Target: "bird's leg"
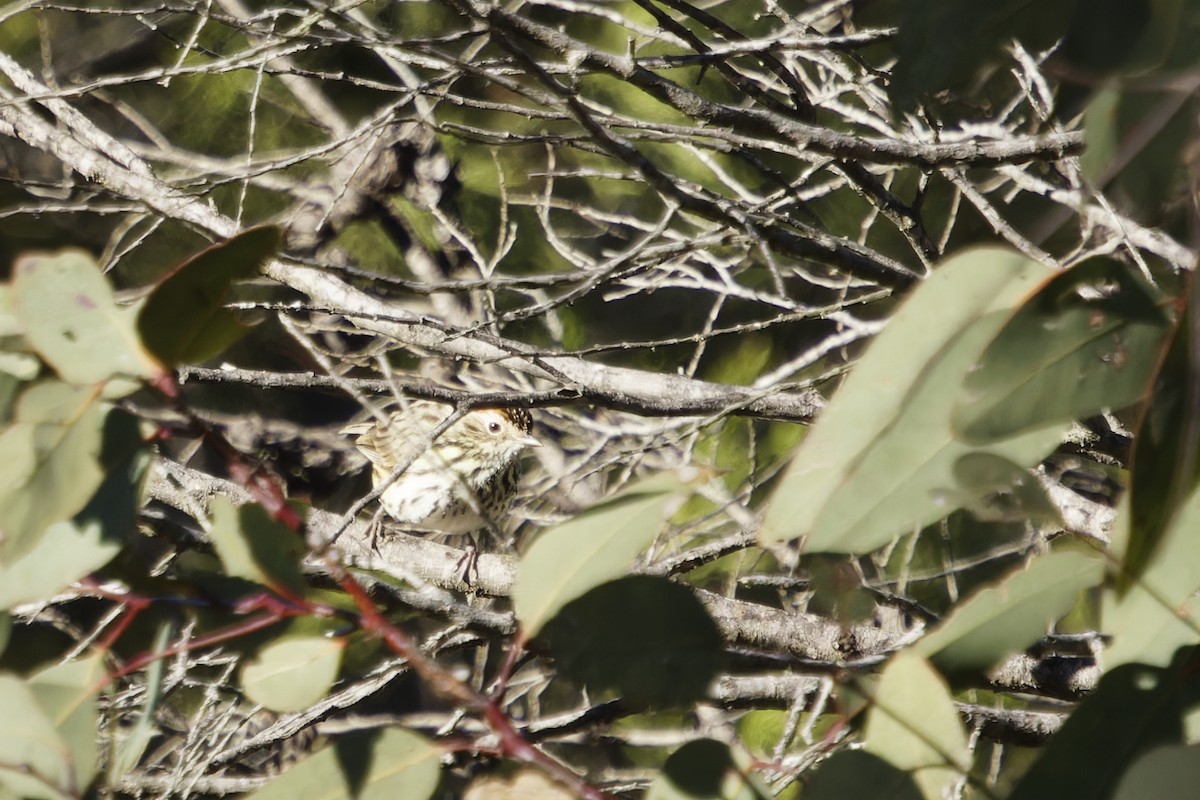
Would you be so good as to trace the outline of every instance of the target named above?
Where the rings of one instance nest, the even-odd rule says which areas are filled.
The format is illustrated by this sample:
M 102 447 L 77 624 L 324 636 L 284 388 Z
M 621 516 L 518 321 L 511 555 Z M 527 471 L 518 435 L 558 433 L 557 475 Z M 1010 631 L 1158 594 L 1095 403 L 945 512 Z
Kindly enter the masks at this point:
M 382 532 L 383 524 L 384 509 L 380 506 L 372 518 L 367 530 L 367 541 L 368 549 L 379 555 L 377 544 Z
M 479 551 L 474 535 L 470 535 L 464 548 L 464 552 L 456 564 L 456 569 L 461 569 L 460 578 L 469 591 L 473 591 L 474 586 L 478 583 L 479 575 L 478 567 Z

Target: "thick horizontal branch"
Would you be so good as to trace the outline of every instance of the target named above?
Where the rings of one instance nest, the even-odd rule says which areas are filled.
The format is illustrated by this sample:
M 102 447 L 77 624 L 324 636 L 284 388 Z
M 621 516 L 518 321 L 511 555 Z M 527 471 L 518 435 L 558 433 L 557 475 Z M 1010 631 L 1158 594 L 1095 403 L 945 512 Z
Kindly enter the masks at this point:
M 818 392 L 785 393 L 774 389 L 766 391 L 709 382 L 678 375 L 600 364 L 570 355 L 549 355 L 532 347 L 479 332 L 463 333 L 434 320 L 422 317 L 359 290 L 326 271 L 274 262 L 266 267 L 267 275 L 311 297 L 314 301 L 347 316 L 359 329 L 384 336 L 413 349 L 448 357 L 497 364 L 517 372 L 556 383 L 571 396 L 611 408 L 652 415 L 707 415 L 727 412 L 798 421 L 810 420 L 824 404 Z
M 921 636 L 921 629 L 867 624 L 847 626 L 828 618 L 734 599 L 703 590 L 694 590 L 731 648 L 769 654 L 817 669 L 871 669 Z M 414 592 L 407 596 L 423 610 L 456 618 L 462 609 L 451 593 L 465 591 L 461 566 L 465 552 L 421 537 L 400 534 L 377 537 L 372 546 L 365 521 L 355 521 L 337 538 L 337 549 L 346 565 L 393 576 L 403 583 L 446 591 Z M 990 678 L 995 687 L 1075 700 L 1095 687 L 1101 674 L 1094 658 L 1033 657 L 1021 653 L 994 670 Z M 224 494 L 238 502 L 249 502 L 249 495 L 235 484 L 160 458 L 151 472 L 149 487 L 151 497 L 194 516 L 202 515 L 210 497 Z M 483 553 L 478 556 L 478 574 L 472 573 L 471 591 L 494 597 L 511 597 L 518 562 L 513 556 Z M 344 517 L 313 508 L 308 515 L 310 543 L 325 542 L 343 527 Z M 516 626 L 510 612 L 494 611 L 484 616 L 467 613 L 472 622 L 508 634 Z
M 771 653 L 793 660 L 832 667 L 878 661 L 911 637 L 903 634 L 898 636 L 870 625 L 844 627 L 836 621 L 815 615 L 783 610 L 737 600 L 698 589 L 695 594 L 706 607 L 729 644 L 739 648 Z M 470 589 L 479 594 L 496 597 L 511 597 L 516 574 L 517 558 L 507 555 L 480 553 L 470 588 L 462 582 L 463 551 L 422 537 L 400 534 L 380 536 L 371 544 L 366 521 L 355 521 L 338 537 L 336 546 L 344 565 L 389 575 L 412 586 L 431 585 L 454 592 Z M 222 495 L 247 503 L 249 494 L 232 483 L 160 458 L 152 470 L 149 486 L 151 497 L 193 515 L 202 512 L 211 496 Z M 310 543 L 325 542 L 343 526 L 343 516 L 313 508 L 307 515 Z M 453 615 L 453 606 L 427 610 Z

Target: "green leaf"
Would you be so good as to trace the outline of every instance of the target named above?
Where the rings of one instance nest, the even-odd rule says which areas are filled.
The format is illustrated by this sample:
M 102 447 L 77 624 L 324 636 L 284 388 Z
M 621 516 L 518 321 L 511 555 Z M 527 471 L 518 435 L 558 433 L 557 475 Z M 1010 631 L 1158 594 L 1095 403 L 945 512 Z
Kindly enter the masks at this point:
M 710 739 L 700 739 L 686 743 L 669 757 L 645 796 L 645 800 L 766 800 L 773 795 L 751 771 L 748 759 L 736 757 L 726 744 Z
M 1131 459 L 1130 498 L 1130 533 L 1117 579 L 1118 592 L 1125 592 L 1141 577 L 1168 534 L 1187 536 L 1184 531 L 1176 529 L 1174 522 L 1197 485 L 1200 471 L 1200 366 L 1196 360 L 1200 355 L 1200 283 L 1191 275 L 1188 279 L 1188 303 L 1157 370 L 1150 399 L 1136 431 Z
M 947 686 L 940 677 L 921 656 L 910 652 L 901 652 L 892 658 L 883 671 L 874 691 L 864 730 L 866 750 L 884 759 L 894 766 L 911 774 L 926 798 L 942 798 L 961 774 L 971 768 L 971 756 L 966 734 Z
M 1009 800 L 1032 800 L 1051 797 L 1108 797 L 1124 773 L 1142 753 L 1162 745 L 1174 745 L 1183 740 L 1183 714 L 1200 701 L 1194 676 L 1193 647 L 1181 651 L 1169 670 L 1128 663 L 1105 674 L 1095 692 L 1075 708 L 1062 727 L 1043 748 L 1038 758 L 1009 796 Z
M 611 690 L 633 705 L 657 708 L 685 707 L 702 698 L 724 659 L 721 634 L 703 606 L 690 590 L 661 577 L 629 576 L 598 586 L 564 606 L 543 631 L 563 676 L 587 685 L 592 692 Z
M 958 493 L 949 496 L 955 504 L 964 507 L 978 520 L 989 522 L 1030 522 L 1034 524 L 1062 525 L 1061 516 L 1046 490 L 1033 473 L 996 454 L 985 452 L 968 452 L 955 462 L 952 472 Z
M 70 518 L 84 507 L 105 478 L 98 461 L 107 407 L 97 402 L 94 392 L 54 381 L 33 386 L 23 394 L 17 406 L 14 424 L 0 435 L 0 565 L 11 567 L 12 562 L 29 552 L 50 525 Z
M 134 327 L 135 307 L 117 307 L 109 283 L 93 259 L 83 251 L 65 250 L 55 254 L 32 254 L 19 257 L 14 266 L 15 310 L 29 343 L 68 383 L 83 385 L 97 383 L 118 375 L 150 378 L 162 370 L 143 348 Z
M 39 705 L 29 685 L 14 675 L 0 673 L 0 713 L 7 722 L 0 728 L 0 789 L 6 789 L 10 796 L 26 798 L 62 798 L 74 796 L 75 777 L 72 768 L 72 753 L 46 713 Z
M 304 552 L 304 544 L 297 534 L 284 525 L 272 519 L 262 507 L 255 504 L 236 506 L 226 497 L 216 497 L 210 505 L 211 523 L 208 531 L 227 574 L 268 586 L 280 586 L 299 594 L 304 586 L 300 565 Z
M 41 362 L 34 356 L 22 352 L 0 352 L 0 371 L 22 381 L 29 381 L 35 379 L 41 369 Z
M 954 466 L 969 453 L 987 452 L 1021 466 L 1034 465 L 1058 444 L 1065 426 L 1054 425 L 980 448 L 957 440 L 950 423 L 952 404 L 968 371 L 1017 305 L 1052 272 L 1047 268 L 1002 248 L 979 248 L 949 259 L 907 298 L 818 418 L 779 482 L 765 516 L 761 536 L 766 543 L 807 535 L 808 551 L 867 552 L 887 543 L 896 535 L 918 529 L 947 515 L 965 500 Z
M 152 651 L 155 656 L 145 668 L 145 691 L 141 711 L 131 726 L 121 726 L 125 729 L 115 738 L 113 753 L 107 769 L 110 783 L 115 784 L 137 767 L 150 744 L 161 733 L 156 723 L 158 709 L 164 693 L 163 676 L 167 659 L 162 656 L 177 629 L 170 621 L 160 624 L 156 633 Z
M 514 609 L 527 637 L 533 637 L 564 605 L 603 583 L 626 574 L 635 559 L 658 535 L 670 494 L 665 490 L 644 491 L 635 488 L 541 534 L 519 564 L 513 594 Z
M 753 709 L 741 715 L 736 724 L 738 742 L 757 756 L 769 757 L 779 742 L 785 731 L 789 716 L 788 712 L 776 709 Z
M 1158 305 L 1152 289 L 1118 261 L 1096 257 L 1051 278 L 1012 317 L 991 342 L 964 384 L 953 413 L 955 429 L 965 441 L 987 442 L 1014 436 L 1052 423 L 1066 422 L 1110 408 L 1121 408 L 1139 401 L 1145 394 L 1164 339 L 1170 327 L 1166 314 Z
M 1200 748 L 1195 745 L 1175 745 L 1155 748 L 1147 752 L 1135 761 L 1121 778 L 1113 795 L 1113 800 L 1176 800 L 1191 795 L 1200 784 Z
M 7 609 L 19 604 L 53 596 L 57 592 L 107 564 L 121 549 L 120 542 L 108 540 L 102 534 L 100 525 L 94 524 L 80 528 L 74 522 L 65 521 L 51 525 L 29 550 L 18 558 L 0 566 L 0 608 Z
M 167 365 L 201 362 L 216 356 L 248 331 L 225 306 L 228 300 L 233 281 L 252 277 L 279 248 L 282 241 L 282 232 L 274 226 L 263 226 L 246 230 L 225 242 L 211 246 L 173 269 L 150 294 L 138 318 L 138 329 L 148 349 Z
M 556 781 L 539 768 L 530 766 L 519 767 L 514 771 L 510 764 L 503 764 L 496 770 L 480 770 L 475 774 L 466 790 L 455 796 L 464 800 L 578 800 L 579 795 L 564 784 Z
M 96 730 L 99 720 L 96 693 L 104 675 L 101 657 L 95 657 L 56 665 L 35 674 L 23 681 L 15 676 L 0 674 L 0 714 L 5 721 L 0 727 L 0 788 L 5 788 L 14 795 L 30 798 L 79 797 L 91 779 L 97 766 Z
M 95 655 L 84 659 L 56 664 L 29 677 L 28 684 L 39 704 L 55 727 L 71 755 L 71 764 L 77 784 L 85 787 L 96 771 L 98 760 L 97 726 L 99 721 L 98 691 L 107 681 L 102 655 Z
M 405 729 L 388 729 L 377 737 L 353 736 L 342 739 L 339 746 L 321 750 L 292 767 L 265 786 L 247 796 L 256 800 L 339 800 L 352 797 L 356 800 L 428 800 L 436 790 L 440 776 L 441 749 L 423 737 Z
M 283 639 L 264 647 L 253 661 L 247 663 L 242 667 L 241 682 L 247 695 L 256 702 L 276 712 L 291 712 L 306 709 L 325 697 L 337 676 L 345 643 L 340 639 L 317 636 L 309 636 Z
M 889 800 L 925 800 L 913 777 L 909 772 L 899 769 L 876 755 L 859 750 L 842 750 L 820 762 L 812 772 L 803 792 L 803 800 L 846 800 L 850 798 L 885 798 Z
M 102 456 L 105 479 L 83 509 L 71 519 L 50 525 L 28 551 L 11 561 L 0 564 L 0 609 L 51 596 L 75 581 L 103 567 L 119 552 L 134 528 L 142 481 L 150 462 L 150 455 L 141 445 L 135 422 L 123 414 L 109 413 L 105 425 L 106 444 Z
M 1113 638 L 1104 655 L 1107 667 L 1133 662 L 1165 666 L 1179 647 L 1194 644 L 1200 639 L 1200 535 L 1200 489 L 1196 489 L 1185 501 L 1137 580 L 1123 592 L 1108 588 L 1102 595 L 1101 610 L 1102 630 Z M 1121 503 L 1112 532 L 1114 548 L 1119 556 L 1122 541 L 1129 536 L 1129 503 Z
M 1029 565 L 966 599 L 933 631 L 920 640 L 911 651 L 929 658 L 945 672 L 986 670 L 1011 653 L 1021 651 L 1044 636 L 1050 623 L 1065 615 L 1075 603 L 1079 593 L 1098 584 L 1103 579 L 1105 562 L 1099 554 L 1085 550 L 1060 550 L 1037 558 Z

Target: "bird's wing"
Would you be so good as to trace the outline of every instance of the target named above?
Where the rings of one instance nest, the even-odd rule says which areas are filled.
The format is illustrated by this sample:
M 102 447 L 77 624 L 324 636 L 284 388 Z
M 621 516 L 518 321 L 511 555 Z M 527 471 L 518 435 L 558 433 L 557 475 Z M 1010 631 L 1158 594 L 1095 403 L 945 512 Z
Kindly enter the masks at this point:
M 429 435 L 438 421 L 429 419 L 429 412 L 415 403 L 408 408 L 398 411 L 390 415 L 388 425 L 384 427 L 375 419 L 348 425 L 341 429 L 341 434 L 356 436 L 356 447 L 386 476 L 394 466 L 412 461 L 419 453 L 429 446 Z

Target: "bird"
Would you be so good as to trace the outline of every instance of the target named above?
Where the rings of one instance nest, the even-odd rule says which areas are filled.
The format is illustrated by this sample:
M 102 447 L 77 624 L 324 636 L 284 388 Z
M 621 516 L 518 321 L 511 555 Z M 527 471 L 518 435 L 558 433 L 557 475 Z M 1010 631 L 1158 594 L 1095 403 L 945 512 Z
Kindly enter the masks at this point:
M 342 434 L 356 437 L 355 444 L 372 464 L 373 486 L 382 489 L 379 500 L 384 511 L 406 531 L 471 535 L 473 544 L 481 531 L 495 530 L 495 522 L 508 511 L 516 493 L 521 473 L 520 456 L 525 449 L 542 445 L 532 434 L 532 418 L 527 410 L 510 408 L 479 408 L 469 411 L 434 439 L 434 430 L 454 412 L 450 406 L 430 401 L 415 401 L 389 415 L 385 422 L 378 420 L 355 423 L 341 429 Z M 391 474 L 404 464 L 409 464 L 396 478 Z

